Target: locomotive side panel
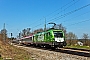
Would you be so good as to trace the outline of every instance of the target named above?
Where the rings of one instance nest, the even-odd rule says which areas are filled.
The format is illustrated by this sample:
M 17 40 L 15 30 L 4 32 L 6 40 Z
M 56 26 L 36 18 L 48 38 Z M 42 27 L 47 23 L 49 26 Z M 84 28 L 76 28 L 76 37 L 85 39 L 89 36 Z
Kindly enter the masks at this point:
M 45 32 L 39 33 L 34 35 L 33 43 L 37 45 L 39 45 L 48 46 L 46 45 L 53 47 L 61 47 L 66 46 L 66 43 L 64 37 L 65 37 L 63 31 L 61 30 L 57 30 L 53 29 L 55 30 L 49 30 Z

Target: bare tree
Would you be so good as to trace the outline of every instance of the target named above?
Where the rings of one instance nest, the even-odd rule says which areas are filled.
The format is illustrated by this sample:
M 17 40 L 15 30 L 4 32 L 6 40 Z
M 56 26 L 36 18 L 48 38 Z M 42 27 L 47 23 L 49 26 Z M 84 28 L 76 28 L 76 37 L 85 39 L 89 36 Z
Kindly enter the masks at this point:
M 31 32 L 29 31 L 32 29 L 28 28 L 27 29 L 26 35 L 29 36 Z
M 70 40 L 69 42 L 71 46 L 72 40 L 76 40 L 78 38 L 73 32 L 69 32 L 68 34 L 67 32 L 67 39 Z
M 25 37 L 26 35 L 26 29 L 23 29 L 22 32 L 22 36 Z
M 2 29 L 1 32 L 2 36 L 4 41 L 6 41 L 7 35 L 7 30 L 6 29 Z
M 83 39 L 88 39 L 89 38 L 88 34 L 83 33 Z
M 21 37 L 29 36 L 31 32 L 29 31 L 32 29 L 28 28 L 27 29 L 23 29 L 22 32 L 23 33 L 19 33 L 23 36 Z
M 77 39 L 77 37 L 73 32 L 69 32 L 68 34 L 67 32 L 67 39 Z
M 83 37 L 85 44 L 86 45 L 87 45 L 87 41 L 89 37 L 88 34 L 84 33 L 83 32 Z
M 39 32 L 43 32 L 44 31 L 41 27 L 40 29 L 34 30 L 34 34 L 38 33 Z

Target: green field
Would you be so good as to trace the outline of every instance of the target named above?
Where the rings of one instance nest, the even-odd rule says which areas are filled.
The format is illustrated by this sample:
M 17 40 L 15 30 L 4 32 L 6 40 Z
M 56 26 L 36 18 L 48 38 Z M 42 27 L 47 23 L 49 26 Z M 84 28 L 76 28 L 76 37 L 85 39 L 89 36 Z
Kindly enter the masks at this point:
M 90 50 L 90 47 L 88 46 L 77 46 L 79 45 L 75 46 L 71 45 L 73 46 L 67 46 L 65 47 L 72 48 L 82 49 L 86 49 Z

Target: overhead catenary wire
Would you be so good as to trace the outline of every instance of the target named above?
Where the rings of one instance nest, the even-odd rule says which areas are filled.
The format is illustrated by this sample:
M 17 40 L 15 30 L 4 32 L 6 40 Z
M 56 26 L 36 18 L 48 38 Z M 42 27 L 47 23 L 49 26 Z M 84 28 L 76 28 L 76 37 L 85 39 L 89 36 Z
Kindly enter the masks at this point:
M 61 7 L 62 8 L 63 8 L 68 5 L 69 5 L 69 6 L 62 10 L 61 12 L 65 11 L 67 9 L 71 6 L 78 2 L 80 0 L 75 1 L 74 3 L 70 5 L 69 4 L 75 0 L 73 0 Z M 38 26 L 43 25 L 41 23 L 37 25 Z M 55 11 L 53 13 L 60 9 L 61 8 L 58 9 Z M 59 11 L 58 15 L 60 13 Z M 52 14 L 52 13 L 51 12 L 51 14 Z M 47 20 L 47 22 L 48 22 L 48 21 Z M 36 27 L 37 26 L 35 26 L 35 27 Z
M 89 6 L 90 6 L 90 4 L 86 4 L 88 5 L 85 5 L 72 11 L 66 13 L 62 15 L 50 20 L 51 21 L 56 21 L 63 18 L 71 14 L 80 10 Z M 57 19 L 58 20 L 56 20 L 56 19 Z
M 64 23 L 71 20 L 71 19 L 79 17 L 84 15 L 90 13 L 90 11 L 88 11 L 79 15 L 75 16 L 74 17 L 67 20 L 62 21 L 64 22 Z
M 56 14 L 53 16 L 48 19 L 50 19 L 55 16 L 58 15 L 63 12 L 67 9 L 74 5 L 75 4 L 81 0 L 78 0 L 76 1 L 65 8 L 63 7 L 61 7 L 61 11 Z M 65 5 L 65 6 L 69 4 L 70 3 L 72 2 L 69 2 L 69 3 Z M 73 0 L 73 1 L 74 1 L 75 0 Z M 62 9 L 63 8 L 65 9 Z
M 68 27 L 71 26 L 78 24 L 85 22 L 90 21 L 90 19 L 85 20 L 81 21 L 68 25 L 67 24 Z
M 90 6 L 90 4 L 86 4 L 88 5 L 85 5 L 81 7 L 71 11 L 60 15 L 61 16 L 55 17 L 55 18 L 48 21 L 47 20 L 47 24 L 48 22 L 57 21 L 61 19 L 66 17 L 67 16 L 71 15 L 71 14 L 76 12 L 89 6 Z M 89 21 L 90 21 L 90 19 L 85 20 L 74 23 L 70 24 L 71 25 L 67 25 L 67 27 L 71 26 L 82 23 Z M 33 28 L 37 28 L 39 26 L 45 26 L 43 25 L 45 24 L 41 23 L 37 25 L 32 27 Z M 60 8 L 56 10 L 50 14 L 45 17 L 48 17 L 49 16 L 60 9 L 62 8 Z M 85 14 L 85 13 L 89 13 L 87 12 L 84 13 L 76 16 L 74 17 L 78 17 Z M 34 22 L 36 22 L 42 21 L 40 20 L 45 19 L 43 18 L 41 19 L 39 19 L 39 21 L 38 20 Z M 68 9 L 69 7 L 70 6 L 69 4 L 68 8 L 66 7 L 65 9 Z M 62 12 L 66 10 L 62 9 L 61 12 L 62 10 Z M 69 20 L 67 20 L 62 21 L 65 22 Z M 58 16 L 60 13 L 57 13 Z M 33 23 L 31 24 L 32 26 L 33 24 Z M 76 1 L 78 2 L 79 0 Z M 69 3 L 71 3 L 70 1 Z M 74 3 L 75 5 L 75 2 Z M 72 5 L 71 4 L 71 6 L 72 6 Z M 51 18 L 52 18 L 52 17 L 51 16 Z M 34 24 L 35 24 L 36 23 L 34 23 Z
M 64 5 L 56 10 L 52 12 L 46 16 L 44 17 L 47 17 L 52 14 L 59 10 L 65 8 L 63 7 L 67 6 L 73 2 L 75 0 L 73 0 L 69 2 Z
M 74 0 L 73 0 L 69 2 L 64 5 L 51 13 L 44 17 L 47 17 L 52 14 L 59 10 L 72 3 Z M 40 19 L 39 21 L 38 20 L 34 22 L 38 22 L 40 21 L 44 18 Z M 35 27 L 40 25 L 42 24 L 37 24 L 39 25 L 33 26 Z M 35 23 L 30 24 L 33 25 Z M 76 3 L 75 1 L 74 5 Z M 69 7 L 65 8 L 68 9 L 68 8 Z M 63 10 L 65 10 L 64 8 Z M 80 0 L 78 0 L 78 1 L 79 1 Z
M 51 20 L 49 21 L 56 21 L 63 18 L 69 15 L 82 9 L 86 7 L 90 6 L 90 4 L 86 4 L 88 5 L 85 5 L 79 8 L 69 12 L 62 15 Z M 42 25 L 43 24 L 39 24 L 38 26 Z M 56 19 L 57 19 L 58 20 L 56 20 Z

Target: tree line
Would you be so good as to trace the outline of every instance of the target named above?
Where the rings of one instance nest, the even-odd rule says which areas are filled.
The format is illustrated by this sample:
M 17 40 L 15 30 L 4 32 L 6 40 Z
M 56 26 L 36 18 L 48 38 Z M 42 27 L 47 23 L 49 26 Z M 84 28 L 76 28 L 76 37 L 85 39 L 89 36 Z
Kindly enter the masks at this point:
M 60 29 L 64 31 L 65 35 L 65 39 L 69 39 L 70 40 L 74 39 L 78 39 L 77 35 L 75 33 L 71 32 L 67 32 L 66 27 L 65 27 L 61 24 L 57 24 L 53 26 L 52 27 L 56 29 Z M 31 33 L 31 28 L 27 28 L 25 29 L 24 29 L 19 33 L 17 37 L 23 37 L 27 36 L 38 33 L 39 32 L 41 32 L 46 31 L 42 28 L 37 29 L 32 32 Z M 84 32 L 81 39 L 89 39 L 89 35 L 85 33 Z M 49 28 L 46 28 L 47 31 Z
M 67 41 L 68 39 L 71 46 L 71 41 L 73 40 L 77 40 L 78 38 L 76 34 L 72 32 L 67 32 L 66 27 L 65 27 L 61 24 L 55 24 L 51 27 L 53 28 L 63 30 L 65 34 L 65 38 Z M 39 32 L 41 32 L 45 31 L 45 27 L 44 29 L 42 28 L 37 29 L 32 32 L 31 33 L 31 28 L 25 28 L 27 29 L 23 29 L 22 32 L 21 30 L 17 36 L 17 38 L 20 38 L 28 36 L 35 34 Z M 2 36 L 3 40 L 7 40 L 5 39 L 8 38 L 7 34 L 7 30 L 6 29 L 2 29 L 0 32 L 0 33 Z M 89 39 L 89 35 L 85 33 L 84 32 L 81 39 L 83 39 L 86 44 L 86 42 L 88 41 L 85 41 Z M 50 29 L 51 28 L 46 28 L 46 30 Z M 11 36 L 13 35 L 11 32 Z M 11 37 L 12 38 L 14 39 L 14 37 Z

